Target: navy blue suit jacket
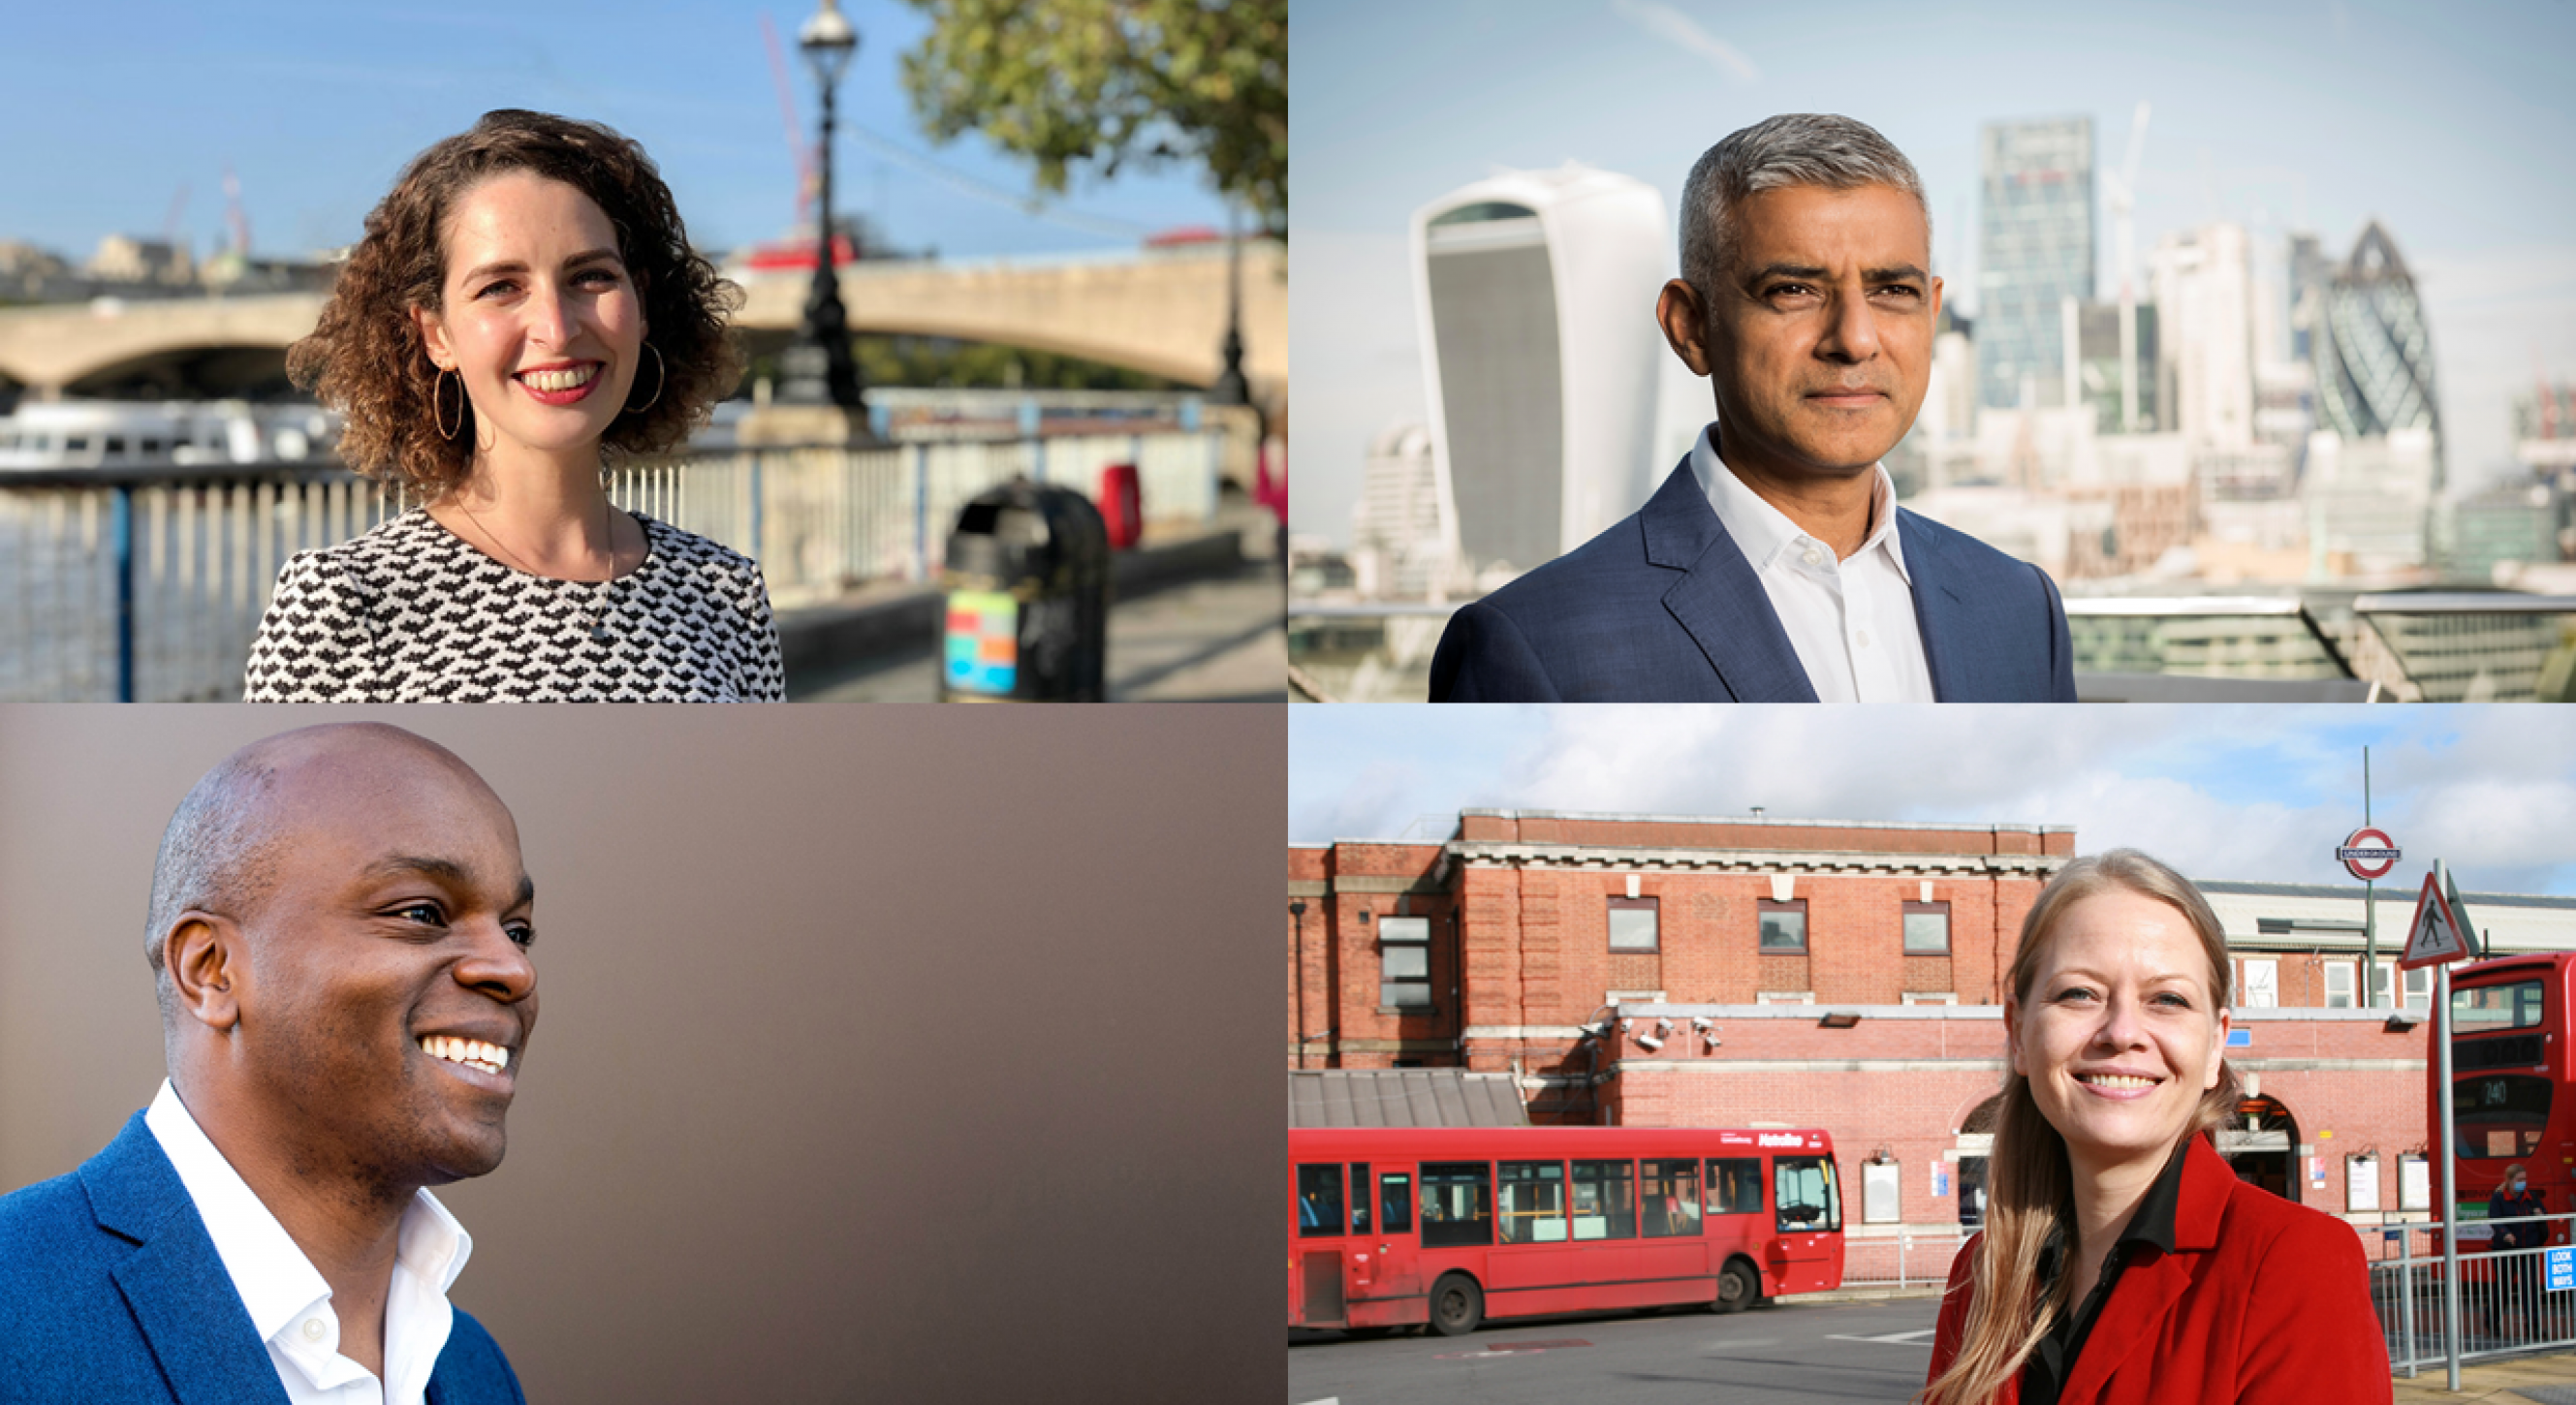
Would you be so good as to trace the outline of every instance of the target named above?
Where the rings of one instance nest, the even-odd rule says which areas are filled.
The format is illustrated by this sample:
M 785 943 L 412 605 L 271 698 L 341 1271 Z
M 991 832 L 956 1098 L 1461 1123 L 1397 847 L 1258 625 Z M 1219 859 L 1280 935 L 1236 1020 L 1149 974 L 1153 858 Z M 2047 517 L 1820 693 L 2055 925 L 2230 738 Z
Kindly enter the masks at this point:
M 1434 654 L 1430 695 L 1432 702 L 1614 701 L 1815 702 L 1818 697 L 1752 565 L 1725 530 L 1685 459 L 1640 511 L 1582 546 L 1455 612 Z M 1934 695 L 1941 702 L 2076 702 L 2068 624 L 2056 588 L 2042 570 L 1899 507 L 1897 525 Z
M 70 1402 L 174 1402 L 178 1405 L 284 1405 L 287 1399 L 274 1367 L 179 1176 L 138 1112 L 108 1147 L 73 1173 L 0 1198 L 0 1405 Z M 428 1405 L 525 1405 L 517 1381 L 496 1343 L 474 1319 L 459 1309 L 426 1391 Z

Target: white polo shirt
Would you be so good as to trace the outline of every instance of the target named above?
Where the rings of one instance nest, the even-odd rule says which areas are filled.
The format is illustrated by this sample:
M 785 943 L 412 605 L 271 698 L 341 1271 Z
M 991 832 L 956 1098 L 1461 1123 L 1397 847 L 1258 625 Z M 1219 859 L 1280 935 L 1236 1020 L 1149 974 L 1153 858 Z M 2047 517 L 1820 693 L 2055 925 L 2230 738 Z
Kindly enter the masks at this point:
M 146 1123 L 183 1183 L 293 1405 L 423 1405 L 428 1381 L 452 1330 L 453 1310 L 445 1295 L 471 1255 L 471 1238 L 425 1188 L 406 1209 L 399 1224 L 397 1254 L 385 1309 L 382 1380 L 338 1352 L 340 1334 L 328 1284 L 270 1211 L 202 1131 L 166 1079 L 146 1114 Z
M 1874 467 L 1870 536 L 1850 558 L 1837 560 L 1833 547 L 1813 537 L 1742 483 L 1721 461 L 1716 444 L 1717 424 L 1705 427 L 1690 456 L 1692 471 L 1724 528 L 1757 576 L 1821 702 L 1935 702 L 1909 580 L 1897 527 L 1893 482 L 1882 464 Z

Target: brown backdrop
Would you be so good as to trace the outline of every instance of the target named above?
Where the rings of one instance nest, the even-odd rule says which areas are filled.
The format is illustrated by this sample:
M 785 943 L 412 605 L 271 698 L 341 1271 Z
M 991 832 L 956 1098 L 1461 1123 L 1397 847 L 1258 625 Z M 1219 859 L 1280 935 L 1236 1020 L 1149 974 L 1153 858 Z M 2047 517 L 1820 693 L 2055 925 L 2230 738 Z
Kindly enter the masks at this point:
M 538 898 L 543 1009 L 500 1170 L 440 1192 L 477 1240 L 455 1297 L 501 1340 L 534 1401 L 1280 1399 L 1285 1387 L 1274 1203 L 1284 1140 L 1275 1025 L 1277 857 L 1285 836 L 1285 721 L 1278 707 L 1187 708 L 345 709 L 330 717 L 390 720 L 447 745 L 480 770 L 516 813 Z M 141 931 L 159 830 L 194 778 L 239 743 L 321 718 L 313 709 L 0 708 L 0 1192 L 73 1170 L 149 1100 L 164 1070 Z

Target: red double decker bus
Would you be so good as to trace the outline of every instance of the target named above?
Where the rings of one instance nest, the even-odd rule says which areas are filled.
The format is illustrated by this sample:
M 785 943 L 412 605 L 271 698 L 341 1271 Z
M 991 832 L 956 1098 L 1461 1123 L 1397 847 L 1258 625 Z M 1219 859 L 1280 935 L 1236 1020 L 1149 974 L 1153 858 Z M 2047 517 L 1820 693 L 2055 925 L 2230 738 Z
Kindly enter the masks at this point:
M 1289 1325 L 1373 1333 L 1422 1324 L 1446 1336 L 1470 1332 L 1487 1318 L 1698 1303 L 1728 1313 L 1774 1295 L 1839 1287 L 1844 1259 L 1839 1181 L 1830 1139 L 1823 1131 L 1522 1127 L 1463 1129 L 1292 1129 L 1289 1134 Z
M 2448 1028 L 2452 1052 L 2453 1126 L 2462 1250 L 2483 1249 L 2488 1203 L 2509 1165 L 2521 1164 L 2548 1215 L 2576 1212 L 2576 1097 L 2569 1096 L 2572 1039 L 2576 1030 L 2576 952 L 2499 958 L 2454 966 Z M 2428 1127 L 2440 1126 L 2436 1062 L 2429 1083 Z M 2564 1222 L 2552 1225 L 2551 1243 L 2565 1242 Z

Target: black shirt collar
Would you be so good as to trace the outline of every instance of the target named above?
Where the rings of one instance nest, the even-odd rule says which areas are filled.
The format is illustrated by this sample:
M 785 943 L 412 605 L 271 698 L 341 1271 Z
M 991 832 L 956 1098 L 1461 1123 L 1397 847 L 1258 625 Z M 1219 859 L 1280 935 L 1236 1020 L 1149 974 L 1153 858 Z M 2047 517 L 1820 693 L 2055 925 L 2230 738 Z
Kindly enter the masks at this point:
M 2180 1184 L 2194 1134 L 2174 1150 L 2106 1258 L 2103 1273 L 2093 1292 L 2081 1303 L 2070 1302 L 2026 1361 L 2020 1380 L 2023 1405 L 2054 1405 L 2089 1337 L 2095 1319 L 2134 1254 L 2133 1245 L 2148 1245 L 2165 1254 L 2173 1253 Z M 2053 1293 L 2065 1265 L 2070 1227 L 2062 1222 L 2045 1243 L 2038 1263 L 2040 1296 L 2043 1300 Z

